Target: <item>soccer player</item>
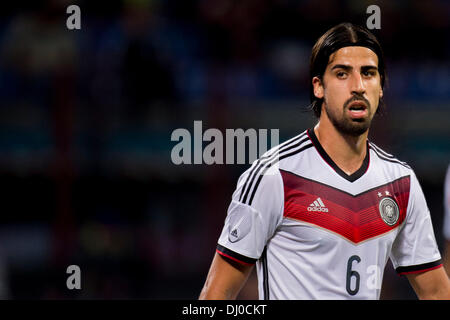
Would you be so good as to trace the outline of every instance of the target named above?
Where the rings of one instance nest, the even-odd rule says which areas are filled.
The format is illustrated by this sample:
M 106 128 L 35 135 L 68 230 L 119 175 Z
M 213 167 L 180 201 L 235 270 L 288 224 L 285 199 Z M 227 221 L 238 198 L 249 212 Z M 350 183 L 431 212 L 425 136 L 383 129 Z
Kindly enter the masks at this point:
M 444 260 L 444 266 L 446 270 L 448 275 L 450 276 L 450 166 L 449 164 L 447 171 L 444 184 L 444 217 L 443 234 L 446 241 L 445 243 Z
M 200 299 L 232 299 L 236 297 L 256 263 L 257 269 L 259 299 L 379 299 L 384 269 L 389 257 L 398 273 L 406 276 L 420 299 L 450 299 L 450 284 L 441 262 L 441 257 L 437 247 L 427 204 L 416 176 L 412 169 L 368 140 L 368 130 L 379 105 L 386 76 L 382 49 L 374 35 L 364 28 L 345 22 L 330 29 L 314 45 L 310 59 L 312 108 L 319 120 L 316 126 L 270 150 L 258 160 L 239 178 L 216 250 Z

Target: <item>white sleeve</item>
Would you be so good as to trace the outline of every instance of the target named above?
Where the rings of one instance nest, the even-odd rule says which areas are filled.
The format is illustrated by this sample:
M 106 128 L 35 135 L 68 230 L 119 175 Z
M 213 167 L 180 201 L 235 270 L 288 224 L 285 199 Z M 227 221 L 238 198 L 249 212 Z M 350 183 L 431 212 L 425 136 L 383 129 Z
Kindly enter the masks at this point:
M 400 274 L 417 273 L 422 272 L 436 268 L 441 265 L 441 258 L 435 238 L 429 210 L 422 190 L 415 174 L 412 171 L 410 183 L 410 192 L 406 220 L 395 240 L 392 249 L 390 257 L 396 271 Z
M 450 241 L 450 165 L 449 165 L 446 176 L 444 186 L 444 217 L 443 234 L 446 240 Z
M 230 203 L 222 232 L 219 238 L 216 252 L 238 262 L 246 264 L 253 264 L 259 259 L 264 249 L 267 242 L 272 236 L 282 220 L 284 203 L 284 194 L 282 178 L 276 165 L 265 172 L 257 160 L 247 171 L 242 174 L 238 181 L 237 187 L 233 194 L 231 203 Z

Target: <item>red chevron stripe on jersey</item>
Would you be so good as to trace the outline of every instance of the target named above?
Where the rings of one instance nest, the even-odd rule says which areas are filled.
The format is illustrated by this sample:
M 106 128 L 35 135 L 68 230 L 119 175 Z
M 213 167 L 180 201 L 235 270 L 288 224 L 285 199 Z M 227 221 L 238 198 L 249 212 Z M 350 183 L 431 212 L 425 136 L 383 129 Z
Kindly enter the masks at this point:
M 302 221 L 313 224 L 338 234 L 356 244 L 385 233 L 398 227 L 405 220 L 409 196 L 410 184 L 410 175 L 400 178 L 391 182 L 363 192 L 357 195 L 353 195 L 333 187 L 299 176 L 287 171 L 280 170 L 283 179 L 285 198 L 284 217 Z M 387 224 L 382 218 L 380 212 L 380 202 L 386 198 L 394 199 L 398 206 L 399 211 L 398 220 L 392 225 Z M 313 203 L 319 198 L 327 210 L 313 210 L 317 206 Z

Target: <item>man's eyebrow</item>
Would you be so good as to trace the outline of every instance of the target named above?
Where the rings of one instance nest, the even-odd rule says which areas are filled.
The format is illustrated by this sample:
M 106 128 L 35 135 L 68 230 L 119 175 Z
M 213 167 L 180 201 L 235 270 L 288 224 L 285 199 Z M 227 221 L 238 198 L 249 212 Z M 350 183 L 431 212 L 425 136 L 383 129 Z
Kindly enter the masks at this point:
M 378 70 L 378 67 L 373 65 L 364 65 L 366 66 L 361 66 L 361 70 L 364 71 L 370 70 L 373 69 Z
M 343 64 L 336 64 L 330 69 L 333 70 L 338 69 L 342 69 L 346 71 L 350 71 L 354 68 L 352 66 Z M 374 69 L 374 70 L 378 70 L 378 67 L 375 65 L 363 65 L 365 66 L 361 66 L 361 71 L 366 71 Z
M 349 65 L 339 64 L 334 65 L 331 69 L 332 70 L 339 69 L 343 69 L 347 71 L 349 71 L 353 69 L 353 67 Z

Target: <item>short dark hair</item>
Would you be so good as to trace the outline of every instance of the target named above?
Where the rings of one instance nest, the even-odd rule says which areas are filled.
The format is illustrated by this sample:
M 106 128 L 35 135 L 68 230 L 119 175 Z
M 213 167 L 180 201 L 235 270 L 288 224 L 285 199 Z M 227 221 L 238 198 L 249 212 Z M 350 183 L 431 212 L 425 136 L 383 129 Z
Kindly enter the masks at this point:
M 341 48 L 348 46 L 363 46 L 372 50 L 378 57 L 378 70 L 380 74 L 382 89 L 386 80 L 386 74 L 384 56 L 381 46 L 375 35 L 365 28 L 351 23 L 342 23 L 330 29 L 318 39 L 312 49 L 310 60 L 310 97 L 311 103 L 310 107 L 319 119 L 323 100 L 318 98 L 314 94 L 314 89 L 312 83 L 312 78 L 317 77 L 322 81 L 324 73 L 329 62 L 330 55 Z

